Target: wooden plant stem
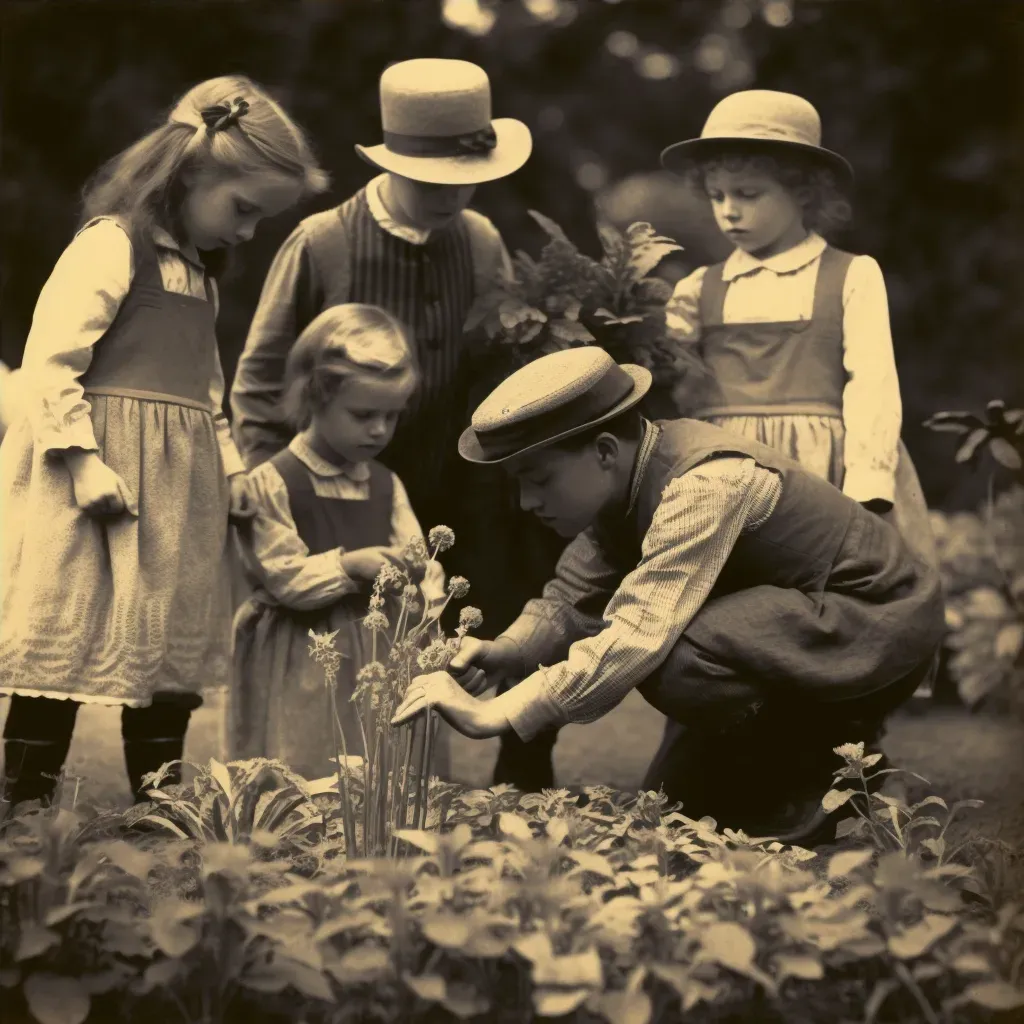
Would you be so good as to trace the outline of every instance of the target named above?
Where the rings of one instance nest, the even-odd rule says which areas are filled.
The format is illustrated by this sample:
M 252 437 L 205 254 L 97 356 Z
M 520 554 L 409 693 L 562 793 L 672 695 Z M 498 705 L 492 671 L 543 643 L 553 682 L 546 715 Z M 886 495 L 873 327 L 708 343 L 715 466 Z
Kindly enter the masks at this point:
M 358 856 L 356 846 L 354 817 L 350 799 L 347 778 L 348 761 L 347 746 L 342 725 L 338 715 L 335 688 L 328 682 L 333 725 L 341 739 L 339 744 L 336 736 L 336 749 L 340 745 L 341 757 L 338 762 L 338 774 L 339 794 L 342 804 L 343 825 L 346 843 L 346 856 L 348 860 Z
M 417 783 L 416 800 L 414 818 L 414 827 L 420 829 L 425 828 L 427 813 L 427 799 L 434 732 L 435 716 L 433 710 L 428 708 L 425 717 L 424 739 L 422 747 L 419 776 Z

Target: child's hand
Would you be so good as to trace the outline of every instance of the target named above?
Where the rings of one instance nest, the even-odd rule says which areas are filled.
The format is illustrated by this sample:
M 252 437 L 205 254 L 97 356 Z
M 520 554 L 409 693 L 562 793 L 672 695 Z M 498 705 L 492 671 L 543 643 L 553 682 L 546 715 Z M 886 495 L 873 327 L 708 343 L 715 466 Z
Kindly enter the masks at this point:
M 256 514 L 248 478 L 246 473 L 240 472 L 229 477 L 230 497 L 229 519 L 237 523 L 249 522 Z
M 373 583 L 384 564 L 394 564 L 400 571 L 405 571 L 400 549 L 385 547 L 369 547 L 346 553 L 341 558 L 342 570 L 351 578 L 362 582 Z
M 116 515 L 126 511 L 133 516 L 138 516 L 137 500 L 121 477 L 105 464 L 95 452 L 81 452 L 67 455 L 65 460 L 72 478 L 75 501 L 79 508 L 87 514 L 95 516 Z

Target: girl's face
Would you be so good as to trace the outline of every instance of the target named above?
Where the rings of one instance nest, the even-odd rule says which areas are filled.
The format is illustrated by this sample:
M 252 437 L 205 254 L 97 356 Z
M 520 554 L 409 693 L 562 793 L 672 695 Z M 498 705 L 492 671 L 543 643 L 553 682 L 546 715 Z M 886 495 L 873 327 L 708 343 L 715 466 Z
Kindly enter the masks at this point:
M 706 172 L 705 186 L 719 228 L 737 247 L 762 259 L 786 251 L 808 235 L 803 222 L 803 211 L 796 198 L 772 176 L 752 168 L 733 170 L 718 168 Z
M 182 225 L 189 241 L 199 250 L 214 250 L 228 248 L 251 239 L 258 223 L 265 217 L 273 217 L 294 205 L 301 197 L 301 183 L 294 177 L 271 171 L 234 175 L 207 171 L 186 178 L 186 197 L 181 210 Z
M 369 376 L 358 376 L 347 380 L 328 405 L 314 415 L 311 423 L 313 440 L 347 462 L 356 463 L 375 458 L 391 441 L 399 416 L 405 407 L 413 389 L 413 382 L 399 383 L 375 379 Z
M 456 186 L 425 183 L 389 174 L 387 188 L 385 192 L 385 202 L 392 207 L 391 214 L 410 225 L 425 230 L 438 230 L 448 225 L 468 206 L 475 192 L 475 186 Z

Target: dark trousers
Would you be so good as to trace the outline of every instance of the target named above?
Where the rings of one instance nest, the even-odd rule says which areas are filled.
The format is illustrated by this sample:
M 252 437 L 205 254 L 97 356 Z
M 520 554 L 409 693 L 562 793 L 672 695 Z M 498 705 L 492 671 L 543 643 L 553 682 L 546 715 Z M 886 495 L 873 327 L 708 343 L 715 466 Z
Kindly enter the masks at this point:
M 77 701 L 13 695 L 4 731 L 5 765 L 5 799 L 12 804 L 28 800 L 51 800 L 69 750 L 79 705 Z M 143 777 L 157 770 L 165 763 L 181 759 L 191 712 L 203 702 L 197 695 L 157 693 L 151 705 L 144 707 L 124 707 L 122 711 L 122 734 L 126 768 L 135 802 L 144 801 Z M 180 781 L 180 770 L 174 770 L 166 781 Z
M 664 734 L 643 781 L 643 790 L 663 789 L 670 800 L 683 802 L 683 812 L 693 819 L 711 815 L 721 827 L 742 828 L 749 834 L 791 836 L 793 842 L 803 841 L 842 760 L 833 749 L 843 744 L 863 742 L 866 750 L 878 750 L 886 717 L 911 696 L 931 669 L 931 658 L 872 693 L 831 701 L 823 690 L 813 700 L 807 691 L 795 692 L 774 680 L 740 680 L 733 669 L 684 634 L 660 669 L 637 688 L 644 698 L 667 717 Z M 552 753 L 558 730 L 550 730 L 525 743 L 513 733 L 504 735 L 493 779 L 530 791 L 554 787 Z

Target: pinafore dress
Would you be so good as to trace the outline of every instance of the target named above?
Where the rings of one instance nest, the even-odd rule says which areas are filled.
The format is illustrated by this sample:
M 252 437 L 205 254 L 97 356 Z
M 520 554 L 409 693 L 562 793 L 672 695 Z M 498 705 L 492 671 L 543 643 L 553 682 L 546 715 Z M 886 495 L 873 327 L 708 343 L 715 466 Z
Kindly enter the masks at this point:
M 147 706 L 157 692 L 196 695 L 217 668 L 214 659 L 228 660 L 230 649 L 230 602 L 224 569 L 230 500 L 209 397 L 216 356 L 213 296 L 204 299 L 168 292 L 163 285 L 156 249 L 148 239 L 132 236 L 135 276 L 113 323 L 95 346 L 92 361 L 82 380 L 101 459 L 122 478 L 138 500 L 139 516 L 92 517 L 76 506 L 71 478 L 62 458 L 37 450 L 27 417 L 11 428 L 0 447 L 0 491 L 4 496 L 2 548 L 3 593 L 0 614 L 0 692 L 113 705 Z
M 340 753 L 323 669 L 309 654 L 309 630 L 319 633 L 339 632 L 334 643 L 342 657 L 336 680 L 335 700 L 349 755 L 364 756 L 364 744 L 355 707 L 351 701 L 359 670 L 372 660 L 372 634 L 360 624 L 368 611 L 368 593 L 349 595 L 327 607 L 302 612 L 281 606 L 258 585 L 237 613 L 235 624 L 234 681 L 230 699 L 229 753 L 235 758 L 269 757 L 282 760 L 300 774 L 315 780 L 331 774 L 335 767 L 331 759 Z M 371 460 L 369 500 L 348 500 L 316 495 L 307 467 L 287 448 L 270 459 L 286 485 L 290 510 L 299 534 L 312 556 L 340 547 L 349 551 L 391 544 L 391 522 L 394 494 L 393 474 L 381 464 Z M 435 769 L 442 777 L 448 775 L 447 746 L 443 728 L 438 731 Z
M 723 323 L 723 309 L 728 285 L 723 280 L 724 262 L 709 267 L 703 279 L 699 303 L 702 328 L 698 348 L 710 376 L 703 384 L 703 401 L 694 416 L 773 448 L 842 489 L 844 478 L 844 428 L 841 408 L 846 380 L 843 358 L 843 286 L 853 256 L 828 245 L 820 258 L 811 319 L 787 322 Z M 915 554 L 936 567 L 937 555 L 927 507 L 914 464 L 901 440 L 896 474 L 894 504 L 884 517 L 896 527 Z

